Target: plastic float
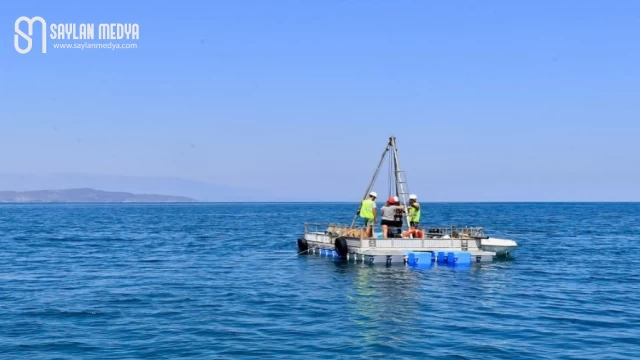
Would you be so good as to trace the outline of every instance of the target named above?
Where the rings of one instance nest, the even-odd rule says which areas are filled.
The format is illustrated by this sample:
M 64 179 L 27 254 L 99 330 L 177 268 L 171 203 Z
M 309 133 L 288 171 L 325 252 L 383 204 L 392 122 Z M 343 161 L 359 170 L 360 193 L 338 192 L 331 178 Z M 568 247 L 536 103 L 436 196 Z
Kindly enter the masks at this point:
M 517 247 L 515 240 L 495 238 L 485 235 L 483 227 L 457 226 L 419 226 L 412 229 L 408 216 L 403 216 L 402 225 L 390 232 L 388 238 L 383 238 L 381 231 L 369 237 L 364 226 L 356 226 L 359 210 L 350 225 L 304 223 L 304 237 L 297 239 L 298 248 L 301 254 L 313 254 L 351 261 L 372 264 L 403 264 L 416 267 L 426 267 L 436 264 L 462 266 L 477 262 L 489 262 L 499 257 L 508 257 Z M 389 162 L 389 177 L 395 184 L 395 195 L 403 207 L 407 209 L 409 193 L 405 175 L 400 169 L 395 137 L 391 136 L 371 181 L 365 192 L 364 199 L 369 195 L 387 155 Z

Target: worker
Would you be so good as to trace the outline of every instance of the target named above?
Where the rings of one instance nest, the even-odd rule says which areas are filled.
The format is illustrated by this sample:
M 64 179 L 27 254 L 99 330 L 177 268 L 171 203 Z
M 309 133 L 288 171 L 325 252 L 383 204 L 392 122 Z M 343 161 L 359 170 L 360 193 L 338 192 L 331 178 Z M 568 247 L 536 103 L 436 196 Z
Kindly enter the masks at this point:
M 417 195 L 413 194 L 412 193 L 409 197 L 409 203 L 408 210 L 409 220 L 411 228 L 416 229 L 417 229 L 420 220 L 421 210 L 420 205 L 417 201 Z
M 381 218 L 382 218 L 381 222 L 383 238 L 385 239 L 388 238 L 389 230 L 391 228 L 396 227 L 395 216 L 397 210 L 403 208 L 395 200 L 393 197 L 390 197 L 381 209 Z
M 396 209 L 394 216 L 393 222 L 391 225 L 392 229 L 395 231 L 398 236 L 401 234 L 401 230 L 403 225 L 403 221 L 405 214 L 405 210 L 404 206 L 397 206 Z M 394 200 L 397 205 L 400 205 L 400 200 L 398 196 L 394 196 Z
M 375 201 L 377 197 L 377 192 L 369 192 L 369 198 L 362 201 L 359 214 L 361 218 L 362 218 L 366 228 L 366 237 L 373 237 L 373 226 L 376 222 L 377 218 L 376 207 Z

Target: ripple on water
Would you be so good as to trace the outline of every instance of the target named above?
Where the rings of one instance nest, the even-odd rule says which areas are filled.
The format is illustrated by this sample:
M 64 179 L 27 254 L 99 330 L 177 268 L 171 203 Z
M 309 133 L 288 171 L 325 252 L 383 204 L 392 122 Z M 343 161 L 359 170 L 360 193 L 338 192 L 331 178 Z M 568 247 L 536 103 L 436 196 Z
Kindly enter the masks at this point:
M 295 239 L 301 234 L 303 222 L 349 220 L 354 210 L 350 204 L 278 204 L 102 205 L 0 205 L 0 352 L 3 358 L 146 358 L 163 359 L 186 358 L 376 358 L 441 357 L 465 359 L 557 359 L 640 358 L 637 336 L 640 325 L 640 277 L 638 256 L 640 223 L 640 204 L 427 204 L 423 216 L 436 224 L 462 223 L 485 226 L 488 233 L 517 239 L 520 246 L 514 259 L 476 266 L 462 271 L 439 267 L 426 270 L 346 264 L 312 256 L 296 256 Z

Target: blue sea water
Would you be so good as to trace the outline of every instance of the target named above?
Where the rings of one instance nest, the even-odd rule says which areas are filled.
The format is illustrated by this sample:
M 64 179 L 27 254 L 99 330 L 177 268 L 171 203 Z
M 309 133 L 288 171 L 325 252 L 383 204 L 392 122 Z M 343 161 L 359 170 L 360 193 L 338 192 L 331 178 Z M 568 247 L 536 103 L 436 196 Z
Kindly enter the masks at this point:
M 408 358 L 449 357 L 463 359 L 640 359 L 640 204 L 497 203 L 493 204 L 424 204 L 424 222 L 441 225 L 462 224 L 484 226 L 490 235 L 515 239 L 520 246 L 513 259 L 478 265 L 462 270 L 449 267 L 426 269 L 348 264 L 312 256 L 296 255 L 295 239 L 302 234 L 304 222 L 349 221 L 357 208 L 352 204 L 39 204 L 0 205 L 0 359 L 110 359 L 139 358 L 161 359 L 316 358 Z

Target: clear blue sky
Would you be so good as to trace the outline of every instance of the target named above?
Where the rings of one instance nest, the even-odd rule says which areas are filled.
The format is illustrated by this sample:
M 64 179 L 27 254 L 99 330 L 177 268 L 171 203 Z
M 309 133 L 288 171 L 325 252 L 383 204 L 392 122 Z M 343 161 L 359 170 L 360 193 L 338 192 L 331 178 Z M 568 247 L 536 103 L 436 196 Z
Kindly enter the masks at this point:
M 279 199 L 326 200 L 356 200 L 361 196 L 390 133 L 396 135 L 411 188 L 423 201 L 640 200 L 640 1 L 250 1 L 3 1 L 0 5 L 0 173 L 72 172 L 139 176 L 174 176 L 219 184 L 268 189 Z M 18 54 L 13 47 L 14 21 L 20 16 L 42 16 L 49 23 L 135 22 L 141 26 L 138 50 L 57 50 L 50 47 L 47 53 Z

